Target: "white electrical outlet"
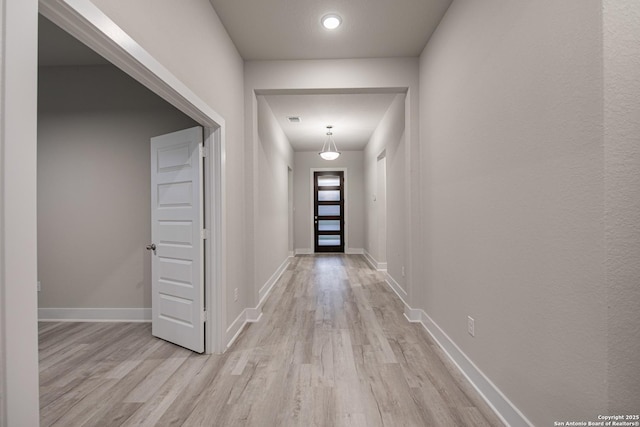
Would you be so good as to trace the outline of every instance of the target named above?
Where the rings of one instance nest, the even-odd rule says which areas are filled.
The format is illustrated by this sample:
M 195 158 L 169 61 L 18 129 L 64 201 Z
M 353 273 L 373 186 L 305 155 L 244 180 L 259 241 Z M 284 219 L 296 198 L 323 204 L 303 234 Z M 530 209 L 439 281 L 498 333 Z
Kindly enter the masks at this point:
M 473 337 L 475 337 L 475 320 L 470 316 L 468 316 L 468 333 Z
M 238 288 L 235 288 L 234 291 L 234 301 L 237 301 L 238 299 Z
M 403 277 L 405 277 L 405 266 L 402 266 L 401 271 L 402 278 Z
M 37 281 L 37 291 L 40 292 L 41 290 L 41 281 Z

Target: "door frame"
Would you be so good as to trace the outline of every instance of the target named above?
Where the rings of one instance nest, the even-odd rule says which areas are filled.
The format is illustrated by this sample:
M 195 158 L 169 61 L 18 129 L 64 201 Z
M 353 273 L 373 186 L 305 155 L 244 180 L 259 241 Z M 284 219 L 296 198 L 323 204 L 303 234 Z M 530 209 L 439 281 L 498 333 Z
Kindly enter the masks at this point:
M 204 220 L 210 236 L 205 242 L 205 271 L 204 286 L 206 310 L 205 343 L 205 353 L 221 353 L 225 351 L 226 288 L 226 253 L 223 249 L 226 244 L 226 216 L 223 208 L 226 204 L 225 179 L 225 150 L 226 138 L 224 118 L 194 93 L 141 46 L 123 31 L 97 7 L 88 0 L 39 0 L 39 13 L 94 50 L 134 79 L 193 119 L 204 128 L 204 145 L 208 154 L 205 158 L 204 184 L 207 189 L 204 199 L 205 213 Z
M 314 200 L 315 196 L 314 181 L 314 172 L 321 172 L 342 171 L 344 178 L 343 200 L 344 204 L 344 252 L 345 254 L 349 253 L 348 240 L 348 211 L 349 213 L 348 204 L 348 178 L 347 167 L 328 167 L 323 168 L 310 168 L 310 215 L 310 236 L 311 248 L 310 246 L 311 253 L 315 254 L 315 244 L 314 240 L 315 236 L 315 229 L 313 220 L 314 212 Z
M 291 257 L 295 256 L 295 252 L 294 217 L 294 172 L 292 166 L 287 166 L 288 182 L 288 238 L 288 244 L 289 256 Z
M 376 165 L 376 202 L 377 224 L 378 234 L 377 238 L 378 254 L 378 270 L 387 270 L 387 264 L 388 255 L 387 246 L 388 220 L 388 214 L 387 176 L 387 165 L 386 148 L 377 156 Z

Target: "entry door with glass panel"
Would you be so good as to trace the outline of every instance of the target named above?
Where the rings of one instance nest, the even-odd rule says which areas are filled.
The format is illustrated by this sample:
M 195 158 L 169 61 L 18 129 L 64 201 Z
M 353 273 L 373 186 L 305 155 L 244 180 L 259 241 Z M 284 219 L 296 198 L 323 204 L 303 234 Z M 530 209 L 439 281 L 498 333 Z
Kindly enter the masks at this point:
M 314 172 L 314 240 L 315 252 L 344 252 L 344 172 L 340 171 L 333 171 L 331 172 Z

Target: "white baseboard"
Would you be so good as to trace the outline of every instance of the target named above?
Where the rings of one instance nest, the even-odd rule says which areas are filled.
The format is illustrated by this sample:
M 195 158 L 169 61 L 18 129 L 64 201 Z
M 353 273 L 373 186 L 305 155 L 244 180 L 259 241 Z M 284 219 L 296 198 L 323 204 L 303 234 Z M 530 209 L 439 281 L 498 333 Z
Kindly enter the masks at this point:
M 275 285 L 286 270 L 290 262 L 290 258 L 288 256 L 278 268 L 271 277 L 261 288 L 259 292 L 259 304 L 254 308 L 245 308 L 231 324 L 226 330 L 227 343 L 226 348 L 229 348 L 237 338 L 248 323 L 252 323 L 259 322 L 262 317 L 262 307 L 268 296 Z
M 378 262 L 368 251 L 364 250 L 363 250 L 362 254 L 363 254 L 366 260 L 371 266 L 373 268 L 378 271 L 386 271 L 387 269 L 387 263 L 385 262 Z
M 278 268 L 269 279 L 261 288 L 259 291 L 259 302 L 260 300 L 259 306 L 260 306 L 273 287 L 277 281 L 282 275 L 289 265 L 290 263 L 290 258 L 286 258 Z
M 246 319 L 246 309 L 242 311 L 226 330 L 226 337 L 225 341 L 227 342 L 225 349 L 229 348 L 237 338 L 243 329 L 247 322 Z
M 254 323 L 259 322 L 262 316 L 262 313 L 261 308 L 255 307 L 257 308 L 249 308 L 245 309 L 245 322 L 248 323 Z
M 384 273 L 386 282 L 401 300 L 404 304 L 404 305 L 408 307 L 408 295 L 406 291 L 400 285 L 386 270 Z
M 48 321 L 63 322 L 150 322 L 152 318 L 152 308 L 38 308 L 38 320 L 44 322 Z
M 496 414 L 507 426 L 516 427 L 533 427 L 533 425 L 526 417 L 471 360 L 457 345 L 423 310 L 411 308 L 406 301 L 406 292 L 404 299 L 388 279 L 387 283 L 403 302 L 405 306 L 404 314 L 409 322 L 421 324 L 449 358 Z
M 294 250 L 295 255 L 312 255 L 316 253 L 313 249 L 305 248 L 298 248 Z M 345 254 L 363 254 L 365 253 L 364 249 L 360 248 L 346 248 L 345 250 Z

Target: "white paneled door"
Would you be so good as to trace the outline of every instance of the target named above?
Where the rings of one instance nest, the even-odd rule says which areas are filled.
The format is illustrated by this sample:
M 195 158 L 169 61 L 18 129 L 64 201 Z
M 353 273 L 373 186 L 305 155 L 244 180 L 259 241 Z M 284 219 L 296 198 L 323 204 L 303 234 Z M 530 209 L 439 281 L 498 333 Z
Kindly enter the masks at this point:
M 202 157 L 203 131 L 201 126 L 151 138 L 151 198 L 152 244 L 147 247 L 152 253 L 152 335 L 200 353 L 204 352 L 204 243 L 205 233 L 203 221 L 203 161 Z

